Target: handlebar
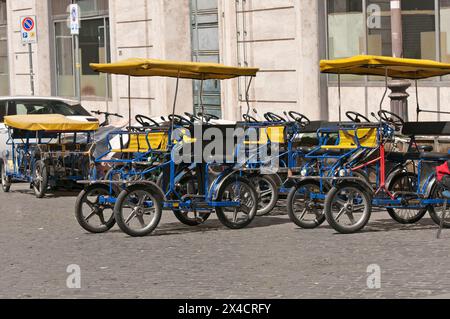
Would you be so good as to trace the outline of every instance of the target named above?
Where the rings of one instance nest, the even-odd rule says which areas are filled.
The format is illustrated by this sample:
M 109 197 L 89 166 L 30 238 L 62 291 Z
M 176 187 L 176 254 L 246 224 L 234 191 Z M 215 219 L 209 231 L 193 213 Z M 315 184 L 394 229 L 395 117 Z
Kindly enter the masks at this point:
M 94 110 L 90 112 L 93 114 L 100 115 L 110 116 L 114 116 L 119 118 L 123 118 L 123 116 L 117 113 L 113 113 L 100 111 L 99 110 L 95 111 Z

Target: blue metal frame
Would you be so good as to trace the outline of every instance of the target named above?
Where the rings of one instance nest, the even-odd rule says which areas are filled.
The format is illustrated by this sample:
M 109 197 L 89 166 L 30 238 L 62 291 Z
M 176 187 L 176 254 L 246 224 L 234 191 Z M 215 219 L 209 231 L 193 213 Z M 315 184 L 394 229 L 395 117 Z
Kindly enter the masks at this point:
M 92 141 L 92 135 L 95 133 L 91 131 L 77 132 L 63 132 L 27 131 L 21 130 L 22 137 L 15 137 L 14 135 L 18 130 L 12 128 L 8 128 L 8 137 L 6 145 L 11 146 L 11 151 L 6 151 L 6 158 L 4 158 L 6 171 L 5 172 L 6 176 L 11 179 L 12 182 L 27 182 L 31 183 L 33 180 L 33 172 L 37 161 L 36 154 L 40 145 L 51 145 L 53 140 L 57 140 L 57 144 L 61 144 L 63 134 L 73 134 L 73 140 L 74 144 L 77 144 L 78 138 L 81 134 L 86 134 L 86 140 L 85 144 L 90 144 Z M 50 182 L 54 182 L 62 180 L 75 182 L 83 179 L 85 176 L 66 175 L 62 178 L 58 176 L 49 175 Z M 11 172 L 9 162 L 10 155 L 12 158 L 12 170 Z M 75 152 L 71 152 L 67 152 L 72 156 L 76 156 Z M 41 152 L 43 154 L 51 154 L 55 152 Z M 89 171 L 87 168 L 86 173 Z

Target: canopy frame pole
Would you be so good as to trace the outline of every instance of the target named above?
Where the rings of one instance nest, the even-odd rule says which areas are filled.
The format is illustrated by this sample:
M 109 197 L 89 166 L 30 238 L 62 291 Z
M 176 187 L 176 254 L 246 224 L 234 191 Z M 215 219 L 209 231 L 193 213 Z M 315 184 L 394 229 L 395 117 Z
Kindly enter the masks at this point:
M 382 111 L 383 104 L 386 97 L 389 89 L 388 86 L 388 68 L 386 65 L 385 70 L 385 90 L 382 98 L 380 102 L 379 109 L 379 111 Z
M 131 131 L 131 120 L 132 122 L 131 116 L 132 118 L 131 111 L 131 77 L 132 76 L 128 75 L 128 106 L 129 110 L 128 111 L 129 119 L 128 130 Z
M 419 80 L 415 79 L 415 87 L 416 103 L 416 110 L 417 120 L 415 121 L 419 122 L 420 112 L 421 112 L 419 100 L 418 85 L 418 81 Z
M 250 102 L 249 93 L 251 85 L 253 80 L 253 75 L 252 77 L 251 75 L 250 80 L 247 86 L 246 91 L 246 95 L 245 95 L 247 107 L 247 114 L 246 112 L 247 118 L 248 118 L 250 111 Z
M 174 99 L 173 104 L 172 112 L 171 127 L 171 133 L 169 134 L 173 134 L 174 129 L 175 115 L 177 99 L 179 89 L 180 71 L 181 70 L 178 70 L 176 84 Z
M 339 122 L 342 122 L 342 103 L 341 86 L 341 75 L 339 71 L 338 74 L 338 99 L 339 117 Z
M 445 114 L 450 115 L 450 112 L 442 111 L 440 111 L 424 110 L 420 108 L 419 98 L 418 87 L 418 81 L 419 80 L 415 79 L 416 91 L 416 95 L 417 111 L 416 109 L 417 115 L 417 122 L 419 122 L 420 113 L 440 114 Z
M 204 81 L 204 75 L 202 72 L 201 79 L 200 88 L 199 101 L 201 109 L 201 115 L 202 123 L 204 123 L 205 114 L 203 100 Z

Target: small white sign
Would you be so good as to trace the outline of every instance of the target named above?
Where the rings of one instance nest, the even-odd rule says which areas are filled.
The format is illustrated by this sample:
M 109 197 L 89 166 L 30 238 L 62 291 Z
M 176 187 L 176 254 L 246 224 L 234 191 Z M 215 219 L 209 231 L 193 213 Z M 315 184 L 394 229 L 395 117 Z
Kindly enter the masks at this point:
M 69 7 L 69 14 L 70 14 L 69 18 L 70 22 L 70 26 L 71 34 L 74 35 L 79 35 L 80 23 L 80 9 L 78 5 L 76 4 L 71 4 Z
M 401 9 L 401 4 L 399 0 L 391 0 L 391 9 L 393 10 L 397 9 Z
M 37 43 L 37 31 L 36 20 L 36 16 L 35 16 L 29 15 L 31 16 L 24 16 L 20 17 L 20 21 L 21 39 L 22 43 L 25 44 Z

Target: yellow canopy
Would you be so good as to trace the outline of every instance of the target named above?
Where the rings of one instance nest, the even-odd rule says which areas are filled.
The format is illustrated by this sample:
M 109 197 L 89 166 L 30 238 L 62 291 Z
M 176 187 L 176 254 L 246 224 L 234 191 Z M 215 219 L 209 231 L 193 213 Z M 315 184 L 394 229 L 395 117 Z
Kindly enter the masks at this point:
M 450 64 L 442 63 L 429 60 L 410 59 L 379 56 L 362 55 L 349 58 L 332 60 L 322 60 L 320 63 L 321 73 L 343 74 L 364 75 L 374 75 L 385 76 L 387 71 L 387 75 L 393 78 L 416 79 L 422 79 L 431 77 L 442 76 L 450 74 Z
M 70 119 L 65 116 L 57 114 L 52 114 L 50 115 L 23 115 L 5 116 L 4 121 L 5 125 L 12 128 L 30 131 L 42 131 L 65 132 L 77 132 L 94 131 L 99 128 L 99 122 L 84 122 Z
M 243 76 L 255 76 L 260 69 L 254 68 L 228 67 L 220 64 L 208 63 L 188 62 L 168 61 L 152 59 L 134 58 L 108 64 L 97 64 L 91 63 L 90 67 L 97 72 L 135 76 L 148 76 L 177 77 L 189 79 L 202 79 L 206 80 L 211 79 L 223 80 Z

